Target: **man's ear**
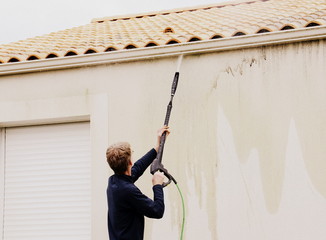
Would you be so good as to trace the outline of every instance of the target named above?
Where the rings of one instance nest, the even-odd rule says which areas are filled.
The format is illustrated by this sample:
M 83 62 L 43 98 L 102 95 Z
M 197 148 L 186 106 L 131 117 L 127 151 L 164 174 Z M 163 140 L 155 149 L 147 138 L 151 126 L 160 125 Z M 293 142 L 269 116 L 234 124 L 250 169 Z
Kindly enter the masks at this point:
M 132 166 L 132 161 L 130 159 L 128 164 Z

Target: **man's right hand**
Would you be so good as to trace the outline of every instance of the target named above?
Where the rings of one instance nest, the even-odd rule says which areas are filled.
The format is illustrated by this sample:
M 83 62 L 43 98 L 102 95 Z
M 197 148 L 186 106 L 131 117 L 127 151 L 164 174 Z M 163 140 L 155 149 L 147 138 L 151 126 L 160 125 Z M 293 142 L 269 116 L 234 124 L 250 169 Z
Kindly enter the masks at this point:
M 155 172 L 152 178 L 152 182 L 153 186 L 156 185 L 162 185 L 164 180 L 164 174 L 162 172 L 156 171 L 158 172 Z
M 169 126 L 164 126 L 158 130 L 157 133 L 157 142 L 155 148 L 155 149 L 157 153 L 160 145 L 160 141 L 163 133 L 166 132 L 167 136 L 166 134 L 167 137 L 170 133 L 170 131 Z

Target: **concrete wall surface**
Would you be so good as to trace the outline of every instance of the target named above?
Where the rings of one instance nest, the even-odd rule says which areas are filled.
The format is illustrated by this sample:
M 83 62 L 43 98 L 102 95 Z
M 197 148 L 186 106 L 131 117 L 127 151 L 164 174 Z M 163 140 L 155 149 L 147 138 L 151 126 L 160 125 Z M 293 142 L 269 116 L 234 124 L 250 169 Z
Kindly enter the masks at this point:
M 324 240 L 326 235 L 326 149 L 324 145 L 326 141 L 326 40 L 314 41 L 184 56 L 180 71 L 179 85 L 174 99 L 170 125 L 172 132 L 166 143 L 163 161 L 164 165 L 177 180 L 185 198 L 186 210 L 185 239 L 252 240 L 294 240 L 305 239 Z M 93 215 L 92 240 L 107 239 L 106 220 L 106 199 L 105 192 L 108 176 L 112 173 L 105 161 L 105 151 L 108 145 L 117 141 L 129 141 L 134 149 L 134 159 L 140 157 L 155 144 L 157 129 L 163 124 L 173 76 L 176 69 L 177 57 L 167 57 L 88 67 L 4 76 L 0 77 L 0 123 L 2 127 L 88 120 L 91 126 L 93 174 L 92 179 Z M 175 186 L 172 184 L 165 188 L 166 211 L 163 220 L 146 219 L 145 239 L 179 239 L 182 216 L 181 199 Z M 151 176 L 148 171 L 137 184 L 145 194 L 152 197 Z

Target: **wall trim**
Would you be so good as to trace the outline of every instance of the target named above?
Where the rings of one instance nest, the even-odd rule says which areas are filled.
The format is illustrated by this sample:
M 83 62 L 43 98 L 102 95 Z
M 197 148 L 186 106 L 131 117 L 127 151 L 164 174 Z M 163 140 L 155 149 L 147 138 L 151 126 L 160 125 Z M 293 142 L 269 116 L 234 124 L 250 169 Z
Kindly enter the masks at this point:
M 4 223 L 4 217 L 3 219 L 4 213 L 4 209 L 5 189 L 5 130 L 4 128 L 0 128 L 0 239 L 3 240 L 4 238 L 4 227 L 3 229 Z
M 309 28 L 281 31 L 259 34 L 249 35 L 213 40 L 185 43 L 174 45 L 167 45 L 148 48 L 142 48 L 101 53 L 74 56 L 51 59 L 47 59 L 28 61 L 13 63 L 8 63 L 0 65 L 0 76 L 25 73 L 64 69 L 91 66 L 105 64 L 126 62 L 175 56 L 182 54 L 186 55 L 233 50 L 238 49 L 249 48 L 279 44 L 284 44 L 307 41 L 326 39 L 326 26 L 318 26 Z
M 43 125 L 63 124 L 70 123 L 86 122 L 90 122 L 90 115 L 79 115 L 81 116 L 77 116 L 50 118 L 43 118 L 35 119 L 11 121 L 4 122 L 0 122 L 0 128 L 22 127 L 38 126 Z

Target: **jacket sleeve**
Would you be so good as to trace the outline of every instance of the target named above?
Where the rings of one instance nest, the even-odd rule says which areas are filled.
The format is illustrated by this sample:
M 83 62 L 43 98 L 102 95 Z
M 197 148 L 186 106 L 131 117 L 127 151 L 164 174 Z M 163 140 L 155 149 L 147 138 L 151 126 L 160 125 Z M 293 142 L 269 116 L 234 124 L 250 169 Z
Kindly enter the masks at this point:
M 140 191 L 136 186 L 130 191 L 130 195 L 128 199 L 129 200 L 129 204 L 139 213 L 147 217 L 152 218 L 162 218 L 164 213 L 165 208 L 164 201 L 164 196 L 163 189 L 162 185 L 154 185 L 153 188 L 154 197 L 153 200 L 149 198 Z
M 156 150 L 153 148 L 148 152 L 141 158 L 135 162 L 131 170 L 131 175 L 133 182 L 136 182 L 138 179 L 144 172 L 153 161 L 155 158 L 157 154 Z

